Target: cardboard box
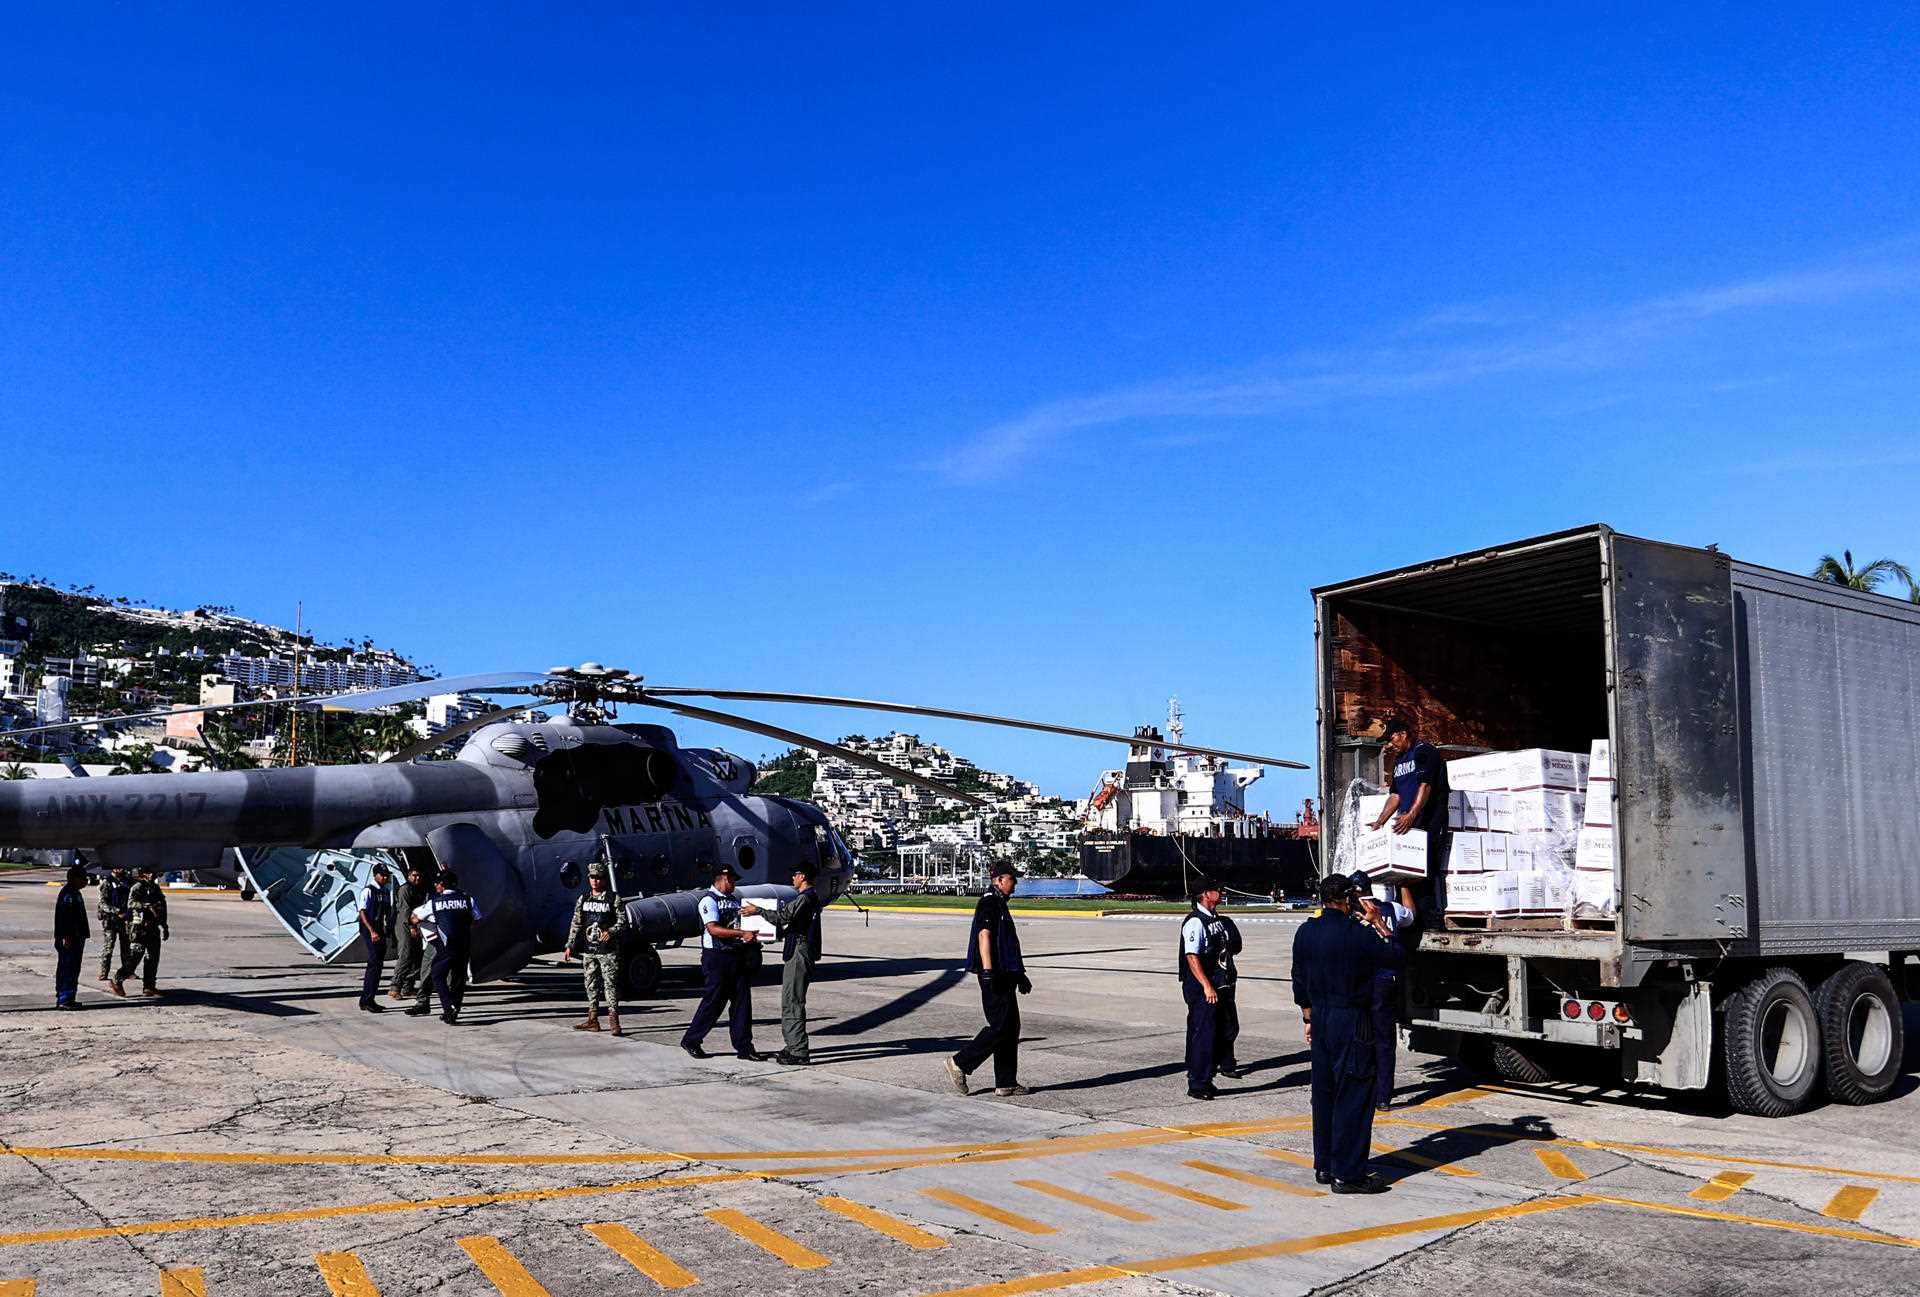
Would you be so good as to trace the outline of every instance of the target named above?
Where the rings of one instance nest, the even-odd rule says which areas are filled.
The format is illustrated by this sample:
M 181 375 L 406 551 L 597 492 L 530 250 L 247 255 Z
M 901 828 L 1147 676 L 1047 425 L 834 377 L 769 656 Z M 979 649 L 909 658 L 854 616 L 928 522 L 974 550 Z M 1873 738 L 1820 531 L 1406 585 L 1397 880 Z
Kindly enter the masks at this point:
M 1510 871 L 1448 876 L 1445 889 L 1447 913 L 1470 917 L 1493 917 L 1518 913 L 1520 901 L 1519 876 Z
M 1543 917 L 1565 914 L 1570 903 L 1573 883 L 1571 872 L 1552 868 L 1541 868 L 1516 872 L 1519 879 L 1519 898 L 1518 913 L 1528 917 Z
M 1449 875 L 1482 872 L 1484 868 L 1484 839 L 1487 835 L 1473 831 L 1460 831 L 1452 834 L 1448 848 L 1447 871 Z
M 1462 792 L 1454 795 L 1461 799 L 1461 823 L 1458 827 L 1467 831 L 1491 831 L 1488 819 L 1488 800 L 1489 794 L 1481 792 Z
M 1588 794 L 1583 804 L 1582 815 L 1582 825 L 1612 829 L 1615 825 L 1615 814 L 1613 794 L 1614 785 L 1611 780 L 1590 781 Z
M 1602 917 L 1614 915 L 1619 907 L 1613 874 L 1587 870 L 1575 871 L 1572 881 L 1572 899 L 1575 913 L 1579 914 L 1589 909 L 1597 911 Z
M 1615 866 L 1615 845 L 1613 829 L 1602 827 L 1583 827 L 1579 832 L 1576 856 L 1576 869 L 1587 872 L 1603 872 L 1612 878 Z
M 1505 789 L 1508 772 L 1507 754 L 1496 752 L 1449 760 L 1447 764 L 1449 786 L 1453 789 L 1472 792 L 1500 791 Z
M 1459 791 L 1451 791 L 1448 800 L 1448 829 L 1456 831 L 1462 830 L 1468 827 L 1464 821 L 1467 810 L 1466 801 L 1467 794 Z
M 1589 781 L 1598 780 L 1612 780 L 1613 776 L 1610 741 L 1606 739 L 1598 739 L 1593 742 L 1590 750 L 1588 776 Z
M 1358 869 L 1377 879 L 1425 880 L 1427 874 L 1427 834 L 1421 830 L 1411 830 L 1404 834 L 1396 834 L 1389 827 L 1377 831 L 1364 833 L 1359 840 L 1356 860 Z
M 1496 833 L 1512 833 L 1514 826 L 1514 811 L 1510 794 L 1503 792 L 1485 793 L 1487 800 L 1487 830 Z
M 1509 857 L 1510 838 L 1506 835 L 1487 833 L 1482 836 L 1482 872 L 1506 871 L 1509 867 Z
M 1508 759 L 1506 787 L 1509 791 L 1538 788 L 1546 788 L 1572 792 L 1583 790 L 1585 780 L 1584 759 L 1580 754 L 1546 749 L 1527 749 L 1506 754 Z
M 1512 809 L 1511 833 L 1573 833 L 1581 827 L 1584 795 L 1549 789 L 1531 789 L 1505 794 Z
M 1517 872 L 1531 871 L 1536 868 L 1534 845 L 1530 835 L 1507 835 L 1503 838 L 1506 855 L 1505 868 Z
M 1388 794 L 1375 794 L 1373 795 L 1362 795 L 1358 800 L 1359 827 L 1363 830 L 1377 820 L 1384 811 L 1388 798 Z

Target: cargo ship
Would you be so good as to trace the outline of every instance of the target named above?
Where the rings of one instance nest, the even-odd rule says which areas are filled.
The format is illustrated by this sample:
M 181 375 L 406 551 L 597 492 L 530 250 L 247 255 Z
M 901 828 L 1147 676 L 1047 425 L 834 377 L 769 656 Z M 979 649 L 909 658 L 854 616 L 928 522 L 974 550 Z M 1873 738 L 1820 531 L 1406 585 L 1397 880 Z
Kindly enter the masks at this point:
M 1260 896 L 1308 894 L 1313 887 L 1318 826 L 1310 800 L 1295 823 L 1280 823 L 1245 809 L 1245 790 L 1266 773 L 1260 767 L 1233 767 L 1224 759 L 1176 751 L 1183 738 L 1183 718 L 1177 699 L 1172 699 L 1165 733 L 1155 726 L 1137 726 L 1125 769 L 1105 771 L 1089 799 L 1079 860 L 1082 874 L 1119 894 L 1182 897 L 1196 878 L 1210 876 L 1234 892 Z

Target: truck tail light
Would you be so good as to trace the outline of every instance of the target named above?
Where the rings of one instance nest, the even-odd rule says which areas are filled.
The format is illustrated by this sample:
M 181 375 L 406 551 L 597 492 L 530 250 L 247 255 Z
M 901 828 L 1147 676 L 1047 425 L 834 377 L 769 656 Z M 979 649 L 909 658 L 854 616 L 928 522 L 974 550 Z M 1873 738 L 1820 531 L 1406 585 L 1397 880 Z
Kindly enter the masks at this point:
M 1630 1012 L 1625 1004 L 1615 1004 L 1612 1010 L 1612 1016 L 1617 1023 L 1627 1025 L 1631 1023 L 1631 1016 Z
M 1569 1020 L 1578 1020 L 1582 1014 L 1582 1006 L 1578 1000 L 1569 999 L 1563 1005 L 1563 1016 Z
M 1604 1020 L 1607 1015 L 1607 1009 L 1605 1005 L 1595 1000 L 1587 1006 L 1587 1017 L 1591 1020 L 1596 1022 Z

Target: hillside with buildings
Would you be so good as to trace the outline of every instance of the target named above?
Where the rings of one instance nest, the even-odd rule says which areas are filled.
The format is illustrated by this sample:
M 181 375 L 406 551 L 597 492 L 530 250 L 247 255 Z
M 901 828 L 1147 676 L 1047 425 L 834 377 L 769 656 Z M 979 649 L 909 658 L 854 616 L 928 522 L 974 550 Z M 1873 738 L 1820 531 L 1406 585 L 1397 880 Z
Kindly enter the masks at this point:
M 1084 805 L 1042 794 L 1036 787 L 1011 775 L 982 770 L 967 758 L 911 734 L 893 733 L 876 738 L 854 735 L 840 740 L 840 745 L 893 766 L 952 786 L 989 802 L 983 809 L 910 785 L 901 784 L 834 755 L 795 749 L 766 764 L 756 791 L 803 797 L 822 807 L 848 842 L 870 862 L 910 876 L 1008 858 L 1037 873 L 1075 873 Z
M 44 578 L 0 573 L 0 742 L 17 759 L 21 744 L 5 744 L 5 730 L 188 704 L 212 705 L 262 698 L 311 694 L 383 687 L 423 679 L 426 673 L 407 657 L 367 641 L 328 644 L 288 629 L 237 616 L 231 608 L 206 604 L 186 611 L 154 607 L 128 597 L 102 595 L 91 586 L 60 589 Z M 157 748 L 199 749 L 200 712 L 191 712 L 192 727 L 155 722 L 100 741 L 100 747 L 115 749 L 132 740 Z M 229 722 L 237 760 L 248 746 L 260 748 L 252 757 L 265 759 L 279 736 L 271 707 Z M 89 749 L 96 741 L 89 736 L 34 742 L 33 748 Z

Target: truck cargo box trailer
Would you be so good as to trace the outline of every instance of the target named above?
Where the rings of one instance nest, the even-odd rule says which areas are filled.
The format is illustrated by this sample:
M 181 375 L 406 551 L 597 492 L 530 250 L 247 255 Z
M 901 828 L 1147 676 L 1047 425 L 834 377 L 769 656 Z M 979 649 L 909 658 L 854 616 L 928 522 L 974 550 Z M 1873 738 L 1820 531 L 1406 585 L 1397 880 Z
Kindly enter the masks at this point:
M 1405 978 L 1413 1049 L 1485 1056 L 1508 1076 L 1537 1079 L 1570 1049 L 1611 1051 L 1625 1080 L 1678 1089 L 1704 1088 L 1719 1059 L 1733 1106 L 1762 1116 L 1794 1113 L 1820 1093 L 1854 1104 L 1885 1097 L 1902 1075 L 1903 999 L 1920 994 L 1920 605 L 1737 562 L 1726 554 L 1629 537 L 1600 524 L 1315 589 L 1319 740 L 1327 841 L 1351 827 L 1339 822 L 1342 794 L 1353 777 L 1380 782 L 1381 724 L 1390 713 L 1408 716 L 1420 738 L 1457 752 L 1533 748 L 1585 751 L 1593 739 L 1611 740 L 1617 918 L 1527 931 L 1424 929 Z

